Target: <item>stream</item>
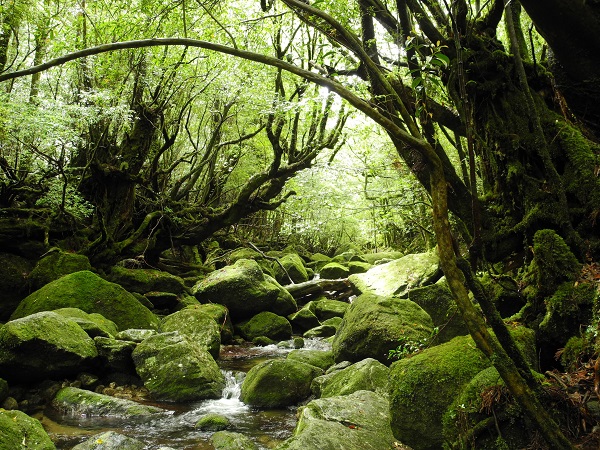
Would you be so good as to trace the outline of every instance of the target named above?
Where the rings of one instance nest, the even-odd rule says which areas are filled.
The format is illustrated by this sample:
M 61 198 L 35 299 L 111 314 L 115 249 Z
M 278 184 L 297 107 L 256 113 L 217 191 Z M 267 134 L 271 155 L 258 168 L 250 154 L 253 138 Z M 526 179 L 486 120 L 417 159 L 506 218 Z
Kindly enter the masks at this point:
M 157 449 L 162 446 L 171 447 L 178 450 L 214 450 L 210 438 L 212 431 L 201 431 L 193 427 L 201 417 L 209 413 L 217 413 L 225 416 L 231 421 L 231 427 L 227 430 L 241 433 L 249 437 L 262 449 L 272 449 L 291 435 L 296 424 L 296 407 L 277 410 L 262 410 L 245 405 L 239 398 L 243 379 L 250 368 L 266 359 L 284 358 L 292 349 L 271 345 L 266 347 L 222 346 L 218 363 L 227 381 L 220 399 L 187 403 L 155 402 L 149 403 L 167 410 L 162 414 L 138 420 L 109 417 L 92 417 L 61 413 L 51 408 L 34 416 L 40 421 L 59 450 L 67 450 L 96 434 L 111 430 L 145 442 L 148 449 Z M 304 349 L 314 349 L 325 350 L 330 349 L 330 344 L 314 339 L 305 339 Z

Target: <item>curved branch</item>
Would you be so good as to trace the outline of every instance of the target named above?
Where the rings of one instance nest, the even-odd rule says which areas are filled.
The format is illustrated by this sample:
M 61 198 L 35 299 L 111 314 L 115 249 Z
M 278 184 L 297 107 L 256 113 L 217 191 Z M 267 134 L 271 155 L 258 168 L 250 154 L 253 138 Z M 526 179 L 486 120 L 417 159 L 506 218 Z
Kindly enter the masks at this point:
M 400 128 L 396 123 L 382 114 L 369 103 L 356 95 L 337 82 L 276 58 L 244 50 L 236 49 L 227 46 L 206 41 L 184 38 L 154 38 L 105 44 L 70 53 L 51 60 L 45 63 L 25 69 L 0 75 L 0 82 L 41 72 L 68 62 L 95 55 L 119 50 L 163 46 L 187 46 L 201 48 L 226 54 L 278 68 L 294 74 L 316 84 L 327 88 L 335 92 L 353 106 L 381 125 L 389 132 L 393 133 L 398 139 L 420 151 L 425 151 L 426 141 L 413 136 Z

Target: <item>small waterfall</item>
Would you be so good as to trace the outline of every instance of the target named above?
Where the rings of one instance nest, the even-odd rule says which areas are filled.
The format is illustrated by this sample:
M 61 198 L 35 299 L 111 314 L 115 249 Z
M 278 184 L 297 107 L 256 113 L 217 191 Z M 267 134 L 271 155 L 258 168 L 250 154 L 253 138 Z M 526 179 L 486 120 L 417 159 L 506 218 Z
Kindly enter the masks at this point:
M 222 392 L 222 399 L 234 399 L 239 400 L 241 391 L 241 386 L 242 382 L 245 377 L 245 373 L 238 371 L 222 370 L 223 375 L 225 376 L 225 380 L 226 384 Z

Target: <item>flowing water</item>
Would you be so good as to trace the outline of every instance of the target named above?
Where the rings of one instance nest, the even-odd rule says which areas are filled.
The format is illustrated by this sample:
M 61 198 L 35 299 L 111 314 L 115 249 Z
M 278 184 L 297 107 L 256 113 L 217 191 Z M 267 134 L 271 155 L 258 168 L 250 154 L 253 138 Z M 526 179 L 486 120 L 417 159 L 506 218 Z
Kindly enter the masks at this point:
M 296 423 L 296 408 L 277 410 L 262 410 L 250 407 L 239 400 L 241 385 L 247 371 L 256 364 L 265 360 L 284 357 L 291 350 L 272 345 L 263 347 L 223 346 L 218 363 L 226 378 L 226 386 L 220 399 L 181 404 L 156 402 L 151 404 L 164 408 L 166 412 L 145 419 L 127 420 L 108 417 L 90 417 L 61 414 L 51 408 L 42 414 L 36 416 L 42 423 L 59 450 L 66 450 L 98 433 L 112 430 L 140 440 L 146 443 L 148 449 L 156 449 L 163 445 L 179 450 L 213 450 L 210 440 L 211 432 L 204 432 L 196 429 L 195 425 L 201 417 L 209 413 L 217 413 L 225 416 L 232 422 L 228 431 L 240 432 L 249 437 L 262 449 L 271 449 L 291 435 Z M 305 349 L 329 349 L 328 344 L 317 340 L 305 340 Z

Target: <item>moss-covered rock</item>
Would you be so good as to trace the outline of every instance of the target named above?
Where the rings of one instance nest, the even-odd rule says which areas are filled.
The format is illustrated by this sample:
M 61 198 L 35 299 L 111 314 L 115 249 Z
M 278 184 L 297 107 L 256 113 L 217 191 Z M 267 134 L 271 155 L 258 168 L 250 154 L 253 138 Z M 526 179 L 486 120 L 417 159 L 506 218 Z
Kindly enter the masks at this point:
M 338 317 L 343 318 L 349 306 L 349 303 L 336 300 L 327 299 L 323 297 L 318 299 L 314 301 L 314 312 L 317 317 L 320 321 L 324 321 L 334 317 Z
M 226 306 L 230 312 L 233 320 L 241 320 L 251 317 L 260 312 L 270 310 L 278 298 L 280 290 L 277 286 L 266 280 L 261 268 L 256 261 L 241 259 L 231 266 L 227 266 L 213 272 L 194 286 L 192 292 L 201 303 L 218 303 Z
M 72 319 L 92 338 L 97 336 L 110 337 L 114 337 L 118 332 L 116 324 L 112 321 L 107 319 L 100 314 L 96 313 L 89 314 L 77 308 L 62 308 L 54 310 L 54 312 L 65 317 Z
M 329 338 L 334 336 L 338 332 L 339 327 L 332 324 L 325 324 L 325 323 L 321 325 L 310 329 L 301 335 L 305 338 Z
M 28 294 L 27 285 L 27 278 L 33 267 L 33 263 L 23 257 L 9 253 L 0 253 L 0 321 L 4 321 L 8 319 L 23 298 Z
M 494 367 L 488 367 L 477 374 L 464 387 L 444 414 L 443 419 L 443 432 L 446 443 L 453 448 L 466 448 L 468 444 L 473 448 L 498 449 L 528 448 L 535 431 L 530 427 L 529 422 L 523 415 L 521 410 L 508 393 L 500 376 Z M 500 435 L 489 432 L 489 425 L 500 431 Z M 484 403 L 484 398 L 487 398 L 488 408 Z
M 98 336 L 93 339 L 98 352 L 98 359 L 103 370 L 107 372 L 116 372 L 128 374 L 135 374 L 135 368 L 132 357 L 132 353 L 137 345 L 135 342 L 114 339 Z
M 307 302 L 301 309 L 294 313 L 289 315 L 288 318 L 292 325 L 294 330 L 301 332 L 303 332 L 315 327 L 321 325 L 321 323 L 315 314 L 315 302 Z
M 370 264 L 375 264 L 380 261 L 385 260 L 390 260 L 388 261 L 399 259 L 406 255 L 402 254 L 404 253 L 393 251 L 383 252 L 370 253 L 362 254 L 363 259 Z
M 544 229 L 536 231 L 533 241 L 533 247 L 534 257 L 529 268 L 530 275 L 533 279 L 540 294 L 545 295 L 552 294 L 563 282 L 575 280 L 581 269 L 581 265 L 562 238 L 553 230 L 549 229 Z
M 94 342 L 76 322 L 53 312 L 46 311 L 8 322 L 0 328 L 0 371 L 8 381 L 23 382 L 40 380 L 56 377 L 71 376 L 89 367 L 98 354 Z
M 165 412 L 163 409 L 148 405 L 144 405 L 133 401 L 115 397 L 73 387 L 65 387 L 59 390 L 52 401 L 52 407 L 64 413 L 70 414 L 74 416 L 107 417 L 129 418 L 144 417 Z
M 192 341 L 176 332 L 158 334 L 145 340 L 136 347 L 132 354 L 133 360 L 138 374 L 153 397 L 160 400 L 175 401 L 190 401 L 211 398 L 220 398 L 222 390 L 225 385 L 224 377 L 216 363 L 204 346 Z
M 131 269 L 120 266 L 114 266 L 111 270 L 108 276 L 109 280 L 120 285 L 128 291 L 143 294 L 150 292 L 162 292 L 178 294 L 184 293 L 186 289 L 183 279 L 167 272 L 153 269 Z
M 324 375 L 315 378 L 311 385 L 311 389 L 314 395 L 321 398 L 343 395 L 347 395 L 357 391 L 364 390 L 373 391 L 385 396 L 388 391 L 388 384 L 390 369 L 386 366 L 371 358 L 369 358 L 339 370 L 335 370 Z
M 140 303 L 133 295 L 118 285 L 104 280 L 90 271 L 81 271 L 66 275 L 46 285 L 31 294 L 22 301 L 11 317 L 11 319 L 17 319 L 41 311 L 48 311 L 68 307 L 78 308 L 88 313 L 97 313 L 114 322 L 121 330 L 129 328 L 137 328 L 158 329 L 158 320 L 154 314 Z
M 389 350 L 395 349 L 401 340 L 421 340 L 430 336 L 433 329 L 433 322 L 427 313 L 419 306 L 410 300 L 379 296 L 370 294 L 364 294 L 356 298 L 346 313 L 332 343 L 335 361 L 339 362 L 345 360 L 357 362 L 367 358 L 373 358 L 385 364 L 389 364 L 388 356 Z
M 118 332 L 115 338 L 121 340 L 129 341 L 139 343 L 152 336 L 153 336 L 159 333 L 153 329 L 142 329 L 130 328 Z
M 81 271 L 88 271 L 92 269 L 88 258 L 84 255 L 80 255 L 75 253 L 65 252 L 55 248 L 38 261 L 34 268 L 29 275 L 29 281 L 32 289 L 36 290 L 49 283 L 65 275 Z
M 73 447 L 72 450 L 143 450 L 147 448 L 146 444 L 139 440 L 131 438 L 113 431 L 108 431 L 96 435 Z
M 292 328 L 290 323 L 285 317 L 279 316 L 271 312 L 265 311 L 253 316 L 250 320 L 237 324 L 236 328 L 241 336 L 248 341 L 252 341 L 259 336 L 263 336 L 276 341 L 286 340 L 291 338 L 292 332 Z
M 442 423 L 442 416 L 465 386 L 482 370 L 490 366 L 489 360 L 476 347 L 470 336 L 459 336 L 448 342 L 425 350 L 411 357 L 396 362 L 391 366 L 390 387 L 390 400 L 391 424 L 394 435 L 401 441 L 417 450 L 437 450 L 441 448 L 444 441 Z
M 308 281 L 308 275 L 303 261 L 297 253 L 288 253 L 279 258 L 281 265 L 277 264 L 273 265 L 276 280 L 280 283 L 284 285 L 290 284 L 289 276 L 294 283 L 299 283 Z M 287 275 L 281 267 L 282 265 L 287 273 Z
M 276 450 L 338 449 L 351 450 L 379 450 L 396 448 L 400 449 L 404 448 L 397 443 L 391 431 L 389 424 L 389 407 L 387 399 L 371 391 L 359 391 L 346 396 L 340 396 L 314 400 L 300 410 L 298 423 L 292 437 L 279 446 Z
M 350 274 L 349 268 L 339 263 L 335 262 L 331 262 L 322 267 L 320 273 L 320 277 L 324 279 L 334 279 L 347 278 Z
M 348 267 L 350 274 L 355 274 L 364 273 L 368 271 L 372 266 L 373 265 L 367 262 L 357 261 L 349 261 L 348 263 Z
M 287 359 L 291 359 L 302 362 L 321 368 L 322 370 L 326 370 L 334 364 L 333 353 L 329 350 L 316 350 L 302 349 L 294 350 L 288 354 Z
M 218 358 L 220 349 L 220 329 L 216 322 L 212 317 L 198 309 L 192 308 L 187 308 L 169 315 L 162 320 L 161 327 L 161 331 L 166 332 L 177 331 L 179 334 L 187 336 L 190 340 L 204 346 L 215 360 Z
M 224 431 L 218 431 L 211 436 L 210 440 L 215 449 L 216 450 L 259 450 L 259 448 L 251 439 L 240 433 Z
M 281 316 L 286 316 L 295 312 L 298 308 L 296 301 L 291 294 L 276 281 L 272 276 L 265 274 L 265 281 L 275 286 L 278 290 L 278 294 L 273 305 L 269 309 L 269 311 Z
M 0 450 L 14 450 L 18 449 L 37 450 L 55 450 L 56 448 L 39 421 L 18 410 L 10 411 L 0 409 Z
M 208 315 L 214 319 L 219 327 L 222 344 L 227 344 L 233 341 L 234 329 L 229 312 L 226 306 L 219 304 L 210 303 L 208 304 L 200 304 L 188 307 L 196 309 Z
M 542 321 L 539 325 L 538 334 L 539 341 L 544 344 L 552 346 L 555 350 L 565 346 L 570 337 L 579 335 L 581 325 L 591 323 L 593 307 L 600 296 L 595 285 L 590 283 L 584 283 L 575 285 L 571 282 L 565 282 L 558 287 L 554 294 L 545 300 L 546 308 L 546 313 Z
M 240 399 L 249 405 L 264 408 L 280 408 L 294 405 L 309 397 L 311 393 L 310 384 L 315 377 L 322 374 L 323 370 L 315 366 L 291 359 L 283 360 L 269 360 L 254 366 L 247 374 L 242 384 Z
M 432 251 L 427 253 L 411 254 L 385 264 L 375 266 L 365 273 L 350 275 L 349 280 L 357 291 L 361 293 L 372 293 L 383 296 L 407 297 L 409 291 L 415 288 L 433 283 L 441 276 L 438 253 Z
M 409 292 L 408 298 L 416 303 L 421 307 L 429 314 L 433 321 L 434 326 L 439 330 L 436 337 L 436 343 L 441 343 L 446 342 L 457 336 L 468 334 L 468 331 L 452 295 L 444 279 L 442 279 L 434 284 L 414 289 Z
M 229 419 L 225 416 L 220 414 L 214 413 L 210 413 L 203 416 L 199 419 L 195 425 L 195 429 L 196 428 L 203 431 L 219 431 L 224 430 L 231 427 L 231 423 Z

